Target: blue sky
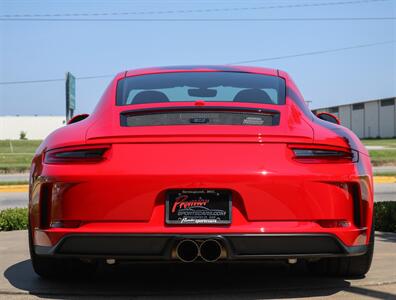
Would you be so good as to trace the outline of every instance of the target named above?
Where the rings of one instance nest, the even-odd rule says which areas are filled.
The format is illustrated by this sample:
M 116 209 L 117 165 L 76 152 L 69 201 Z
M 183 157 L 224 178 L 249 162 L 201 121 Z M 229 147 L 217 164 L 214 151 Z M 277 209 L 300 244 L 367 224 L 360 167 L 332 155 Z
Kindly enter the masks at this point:
M 62 78 L 68 70 L 78 77 L 116 73 L 123 70 L 150 66 L 204 64 L 220 64 L 340 48 L 386 41 L 396 40 L 396 20 L 355 21 L 338 21 L 198 22 L 102 22 L 0 21 L 0 82 Z M 246 18 L 330 18 L 353 17 L 396 17 L 396 0 L 362 1 L 356 4 L 273 8 L 267 6 L 282 6 L 344 2 L 345 0 L 266 0 L 162 1 L 158 0 L 136 1 L 99 1 L 0 0 L 0 15 L 98 13 L 135 13 L 139 14 L 115 16 L 110 18 Z M 282 69 L 290 73 L 313 108 L 385 97 L 396 96 L 396 43 L 329 53 L 245 64 Z M 0 115 L 63 115 L 65 110 L 64 97 L 64 81 L 43 83 L 0 85 Z M 91 112 L 112 77 L 77 81 L 77 113 Z M 257 8 L 253 9 L 223 11 L 158 13 L 166 11 L 217 9 L 227 9 L 231 8 Z

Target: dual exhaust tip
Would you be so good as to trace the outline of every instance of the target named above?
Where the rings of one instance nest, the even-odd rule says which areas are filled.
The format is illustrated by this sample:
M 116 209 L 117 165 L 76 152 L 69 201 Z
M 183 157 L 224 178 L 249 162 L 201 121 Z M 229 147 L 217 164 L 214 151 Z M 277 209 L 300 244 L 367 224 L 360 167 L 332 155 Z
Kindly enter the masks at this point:
M 176 257 L 180 260 L 184 262 L 191 262 L 195 261 L 200 256 L 204 261 L 209 262 L 215 262 L 221 257 L 223 249 L 222 245 L 218 241 L 214 239 L 210 239 L 206 240 L 199 244 L 195 241 L 190 239 L 186 239 L 179 242 L 176 247 Z

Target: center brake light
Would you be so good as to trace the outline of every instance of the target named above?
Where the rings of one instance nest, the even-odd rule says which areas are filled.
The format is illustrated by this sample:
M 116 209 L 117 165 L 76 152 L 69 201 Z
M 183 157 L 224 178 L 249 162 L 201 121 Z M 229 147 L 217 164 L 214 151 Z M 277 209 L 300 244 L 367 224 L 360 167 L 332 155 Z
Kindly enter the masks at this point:
M 51 150 L 45 153 L 44 163 L 49 164 L 63 164 L 86 163 L 97 163 L 106 159 L 105 155 L 107 151 L 110 147 L 110 145 L 97 145 L 93 146 L 86 146 L 72 147 L 62 148 Z
M 334 147 L 329 146 L 315 145 L 288 145 L 292 150 L 294 155 L 294 159 L 300 162 L 309 163 L 334 163 L 357 162 L 358 160 L 358 152 L 354 150 L 338 149 Z

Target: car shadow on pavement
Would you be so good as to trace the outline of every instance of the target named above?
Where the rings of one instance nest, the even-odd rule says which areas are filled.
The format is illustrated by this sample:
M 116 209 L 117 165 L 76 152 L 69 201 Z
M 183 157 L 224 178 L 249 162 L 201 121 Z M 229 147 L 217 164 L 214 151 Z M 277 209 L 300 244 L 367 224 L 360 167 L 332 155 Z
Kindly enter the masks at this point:
M 159 298 L 157 297 L 208 298 L 245 298 L 249 299 L 266 298 L 312 297 L 332 295 L 340 291 L 346 290 L 356 294 L 368 295 L 372 292 L 362 287 L 351 287 L 349 282 L 341 278 L 333 278 L 311 276 L 303 263 L 291 266 L 285 263 L 271 262 L 256 264 L 213 264 L 209 265 L 205 264 L 123 264 L 111 266 L 105 265 L 100 265 L 97 272 L 90 278 L 71 280 L 46 280 L 39 277 L 33 271 L 30 260 L 25 260 L 9 267 L 4 273 L 5 278 L 9 281 L 11 285 L 18 289 L 40 297 L 59 299 L 82 296 L 141 296 Z M 392 295 L 381 292 L 373 292 L 372 296 L 376 298 L 385 298 Z

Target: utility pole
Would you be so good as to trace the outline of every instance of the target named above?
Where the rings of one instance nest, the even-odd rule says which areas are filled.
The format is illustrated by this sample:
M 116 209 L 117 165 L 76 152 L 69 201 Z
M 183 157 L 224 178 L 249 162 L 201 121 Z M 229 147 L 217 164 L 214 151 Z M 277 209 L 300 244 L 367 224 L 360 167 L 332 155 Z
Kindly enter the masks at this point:
M 76 82 L 75 76 L 74 76 L 69 72 L 67 72 L 66 75 L 66 122 L 67 122 L 73 117 L 76 106 L 75 91 L 75 80 Z

